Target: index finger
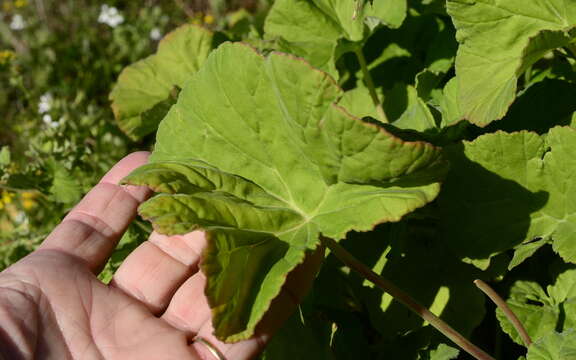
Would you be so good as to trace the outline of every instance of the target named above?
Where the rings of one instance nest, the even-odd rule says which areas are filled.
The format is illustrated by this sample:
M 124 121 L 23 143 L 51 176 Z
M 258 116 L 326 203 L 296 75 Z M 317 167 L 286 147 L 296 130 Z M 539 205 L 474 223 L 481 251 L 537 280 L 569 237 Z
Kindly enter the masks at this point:
M 131 154 L 120 160 L 74 208 L 44 241 L 39 248 L 60 251 L 79 258 L 85 261 L 90 269 L 95 273 L 103 267 L 116 246 L 118 240 L 136 215 L 138 205 L 148 197 L 150 191 L 146 187 L 126 186 L 119 185 L 120 180 L 136 168 L 146 163 L 149 153 L 145 152 L 139 152 Z

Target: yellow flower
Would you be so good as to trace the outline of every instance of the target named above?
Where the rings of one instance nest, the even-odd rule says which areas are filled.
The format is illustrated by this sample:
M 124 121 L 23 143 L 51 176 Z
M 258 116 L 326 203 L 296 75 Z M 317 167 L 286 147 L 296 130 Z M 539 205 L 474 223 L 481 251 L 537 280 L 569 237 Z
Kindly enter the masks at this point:
M 4 205 L 2 201 L 0 201 L 0 210 L 3 210 L 4 209 Z
M 31 191 L 25 191 L 21 193 L 21 197 L 24 199 L 33 199 L 37 197 L 39 195 L 35 192 Z
M 4 191 L 2 194 L 1 202 L 5 204 L 9 204 L 11 203 L 14 196 L 14 194 Z
M 25 7 L 28 3 L 28 1 L 26 0 L 16 0 L 14 3 L 14 5 L 16 8 L 20 8 Z
M 210 14 L 206 14 L 203 19 L 205 24 L 213 24 L 215 20 L 214 16 L 213 16 Z
M 32 199 L 25 199 L 23 200 L 22 201 L 22 206 L 25 210 L 29 210 L 35 207 L 36 207 L 37 203 Z
M 21 193 L 20 194 L 20 198 L 22 207 L 26 210 L 29 210 L 36 207 L 37 205 L 37 201 L 35 200 L 39 195 L 40 194 L 36 191 L 25 191 Z
M 4 3 L 3 1 L 2 7 L 3 11 L 9 13 L 13 9 L 13 5 L 12 1 L 5 1 Z
M 4 51 L 0 51 L 0 65 L 4 65 L 10 63 L 15 57 L 16 56 L 14 52 L 10 50 L 2 50 Z

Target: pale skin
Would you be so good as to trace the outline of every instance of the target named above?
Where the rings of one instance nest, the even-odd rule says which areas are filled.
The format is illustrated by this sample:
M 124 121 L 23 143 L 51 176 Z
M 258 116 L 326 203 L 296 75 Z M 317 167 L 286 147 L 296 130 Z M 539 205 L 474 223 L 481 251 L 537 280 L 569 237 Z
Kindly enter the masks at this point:
M 118 185 L 119 181 L 134 169 L 146 162 L 148 153 L 140 152 L 128 156 L 115 165 L 54 230 L 37 250 L 0 273 L 0 359 L 107 359 L 216 360 L 203 344 L 191 340 L 196 336 L 201 336 L 213 344 L 229 360 L 242 360 L 254 358 L 264 347 L 272 335 L 288 317 L 309 288 L 323 257 L 323 252 L 319 250 L 307 257 L 306 261 L 290 274 L 282 292 L 273 302 L 270 310 L 257 328 L 255 337 L 231 344 L 221 342 L 213 336 L 210 310 L 204 292 L 205 277 L 198 267 L 206 240 L 202 232 L 193 232 L 185 235 L 169 237 L 154 233 L 123 262 L 110 284 L 101 283 L 96 276 L 109 258 L 122 234 L 136 215 L 137 206 L 151 194 L 148 188 Z

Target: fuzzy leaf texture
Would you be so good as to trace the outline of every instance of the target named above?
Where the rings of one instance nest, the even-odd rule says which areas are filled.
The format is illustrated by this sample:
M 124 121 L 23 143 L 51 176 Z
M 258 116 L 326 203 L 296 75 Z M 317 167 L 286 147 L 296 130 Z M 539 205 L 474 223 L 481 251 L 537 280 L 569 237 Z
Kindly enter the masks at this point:
M 525 131 L 512 133 L 498 132 L 484 135 L 471 142 L 464 142 L 462 146 L 453 146 L 448 149 L 448 157 L 451 161 L 451 170 L 446 180 L 440 200 L 445 239 L 459 256 L 472 259 L 487 259 L 496 254 L 514 248 L 516 252 L 510 267 L 518 265 L 544 244 L 551 243 L 555 251 L 567 262 L 576 263 L 576 249 L 574 245 L 576 224 L 576 203 L 572 195 L 576 186 L 576 150 L 573 145 L 576 141 L 576 130 L 568 127 L 555 127 L 544 136 Z
M 569 44 L 574 36 L 573 28 L 576 24 L 576 2 L 567 0 L 447 0 L 447 9 L 457 29 L 457 39 L 460 44 L 456 59 L 456 71 L 459 91 L 458 99 L 462 113 L 462 117 L 479 126 L 484 126 L 503 117 L 516 96 L 517 80 L 524 71 L 549 51 Z
M 140 214 L 153 222 L 155 229 L 166 234 L 184 233 L 199 228 L 208 230 L 209 240 L 202 267 L 207 277 L 206 293 L 212 310 L 216 337 L 231 342 L 250 337 L 273 299 L 278 295 L 288 273 L 303 260 L 307 252 L 317 247 L 320 234 L 340 240 L 350 230 L 367 231 L 379 223 L 398 220 L 407 213 L 429 202 L 436 197 L 446 165 L 438 148 L 423 142 L 404 142 L 377 126 L 353 117 L 336 104 L 343 92 L 331 77 L 293 56 L 277 53 L 264 57 L 246 45 L 227 43 L 212 52 L 206 63 L 184 88 L 177 103 L 160 125 L 155 150 L 148 164 L 138 169 L 127 178 L 128 183 L 150 186 L 160 193 L 141 206 Z
M 554 331 L 566 330 L 574 328 L 576 324 L 576 269 L 569 269 L 560 274 L 553 285 L 548 285 L 545 292 L 537 282 L 523 280 L 515 282 L 510 291 L 510 296 L 507 302 L 511 309 L 518 317 L 533 341 L 537 341 Z M 503 330 L 518 344 L 523 345 L 522 340 L 515 329 L 500 309 L 497 309 L 497 317 Z
M 372 3 L 364 0 L 312 0 L 315 6 L 325 14 L 336 24 L 338 24 L 345 38 L 351 41 L 362 41 L 365 37 L 365 32 L 380 24 L 393 28 L 398 28 L 402 23 L 406 16 L 407 4 L 406 0 L 398 0 L 376 1 Z
M 352 41 L 361 41 L 366 39 L 371 30 L 381 25 L 397 29 L 403 22 L 406 16 L 407 8 L 406 0 L 393 0 L 379 1 L 372 3 L 362 0 L 312 0 L 276 0 L 273 5 L 266 19 L 264 28 L 266 37 L 277 41 L 279 49 L 304 58 L 314 66 L 329 73 L 334 77 L 338 76 L 335 64 L 337 57 L 339 40 L 344 39 Z
M 554 332 L 554 331 L 533 344 L 529 347 L 527 355 L 527 360 L 576 360 L 576 330 L 572 329 L 561 333 Z
M 157 53 L 127 67 L 122 71 L 114 88 L 110 95 L 112 102 L 112 108 L 119 127 L 130 137 L 136 140 L 157 130 L 158 124 L 175 102 L 175 97 L 171 94 L 175 90 L 183 87 L 185 82 L 196 72 L 207 57 L 213 46 L 213 33 L 206 29 L 193 25 L 184 25 L 168 34 L 160 41 Z

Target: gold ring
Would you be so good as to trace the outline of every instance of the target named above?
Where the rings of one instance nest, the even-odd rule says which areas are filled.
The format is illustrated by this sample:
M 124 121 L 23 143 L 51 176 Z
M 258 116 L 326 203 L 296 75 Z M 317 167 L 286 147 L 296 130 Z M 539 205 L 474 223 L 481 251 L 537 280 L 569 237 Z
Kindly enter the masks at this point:
M 222 353 L 212 344 L 207 340 L 202 337 L 198 336 L 192 340 L 192 344 L 193 343 L 197 342 L 203 344 L 216 359 L 221 360 L 226 360 L 226 359 Z

